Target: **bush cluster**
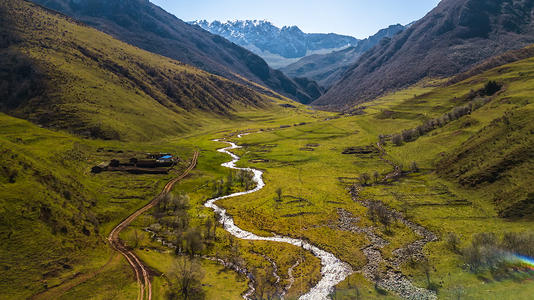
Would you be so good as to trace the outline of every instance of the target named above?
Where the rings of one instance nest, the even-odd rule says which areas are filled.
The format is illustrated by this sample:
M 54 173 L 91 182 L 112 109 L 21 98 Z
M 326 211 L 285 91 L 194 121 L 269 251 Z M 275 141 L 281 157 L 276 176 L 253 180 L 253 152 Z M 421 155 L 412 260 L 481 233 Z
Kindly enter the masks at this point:
M 485 98 L 471 101 L 467 104 L 462 106 L 455 107 L 454 109 L 438 118 L 431 119 L 425 122 L 421 125 L 415 128 L 405 130 L 392 136 L 392 143 L 398 147 L 404 143 L 416 141 L 420 137 L 425 135 L 432 131 L 442 127 L 466 115 L 470 114 L 474 111 L 478 109 L 489 102 L 491 98 Z
M 474 273 L 480 273 L 486 271 L 490 271 L 494 277 L 505 277 L 518 268 L 517 264 L 513 258 L 516 255 L 526 256 L 530 257 L 534 256 L 534 233 L 524 233 L 510 232 L 504 234 L 500 239 L 494 233 L 480 233 L 474 236 L 470 244 L 461 251 L 463 259 L 468 270 Z

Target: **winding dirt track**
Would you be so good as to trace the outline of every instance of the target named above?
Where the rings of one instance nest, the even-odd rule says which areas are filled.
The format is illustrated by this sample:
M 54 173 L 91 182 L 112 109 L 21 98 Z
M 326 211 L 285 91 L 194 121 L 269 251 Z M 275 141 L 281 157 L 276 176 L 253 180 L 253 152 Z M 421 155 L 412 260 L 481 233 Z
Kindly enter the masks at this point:
M 145 206 L 141 208 L 125 219 L 112 230 L 107 238 L 112 248 L 124 256 L 134 270 L 139 288 L 138 300 L 144 300 L 146 295 L 148 300 L 152 300 L 152 288 L 149 273 L 147 269 L 134 253 L 126 248 L 120 240 L 119 236 L 122 230 L 132 223 L 137 217 L 154 207 L 171 191 L 175 184 L 187 176 L 191 170 L 193 170 L 197 162 L 199 154 L 198 149 L 194 154 L 189 167 L 178 177 L 172 180 L 166 184 L 162 192 L 155 197 L 152 201 Z

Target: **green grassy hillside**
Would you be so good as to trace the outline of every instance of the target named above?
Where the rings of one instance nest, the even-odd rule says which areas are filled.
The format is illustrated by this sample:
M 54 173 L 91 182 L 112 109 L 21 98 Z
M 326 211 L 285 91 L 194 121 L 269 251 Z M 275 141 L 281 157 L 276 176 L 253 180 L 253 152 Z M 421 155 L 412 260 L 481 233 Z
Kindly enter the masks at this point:
M 108 139 L 130 139 L 145 140 L 170 134 L 187 132 L 202 125 L 204 117 L 231 118 L 236 110 L 265 107 L 271 104 L 269 99 L 243 86 L 164 57 L 149 53 L 114 39 L 107 35 L 28 2 L 17 0 L 10 0 L 0 3 L 1 25 L 0 74 L 3 84 L 1 91 L 1 105 L 3 110 L 17 116 L 26 118 L 48 127 L 63 129 L 86 136 Z
M 530 58 L 497 67 L 456 84 L 438 88 L 398 103 L 391 109 L 398 115 L 404 115 L 398 119 L 414 119 L 419 121 L 412 128 L 425 124 L 430 119 L 450 120 L 450 123 L 426 134 L 415 142 L 404 143 L 409 151 L 426 153 L 427 149 L 422 150 L 418 144 L 426 145 L 424 141 L 428 141 L 429 153 L 434 155 L 431 166 L 436 168 L 440 176 L 457 183 L 467 190 L 483 192 L 494 204 L 496 209 L 502 217 L 519 217 L 532 216 L 534 212 L 532 201 L 533 186 L 528 183 L 532 177 L 533 158 L 531 150 L 534 146 L 532 118 L 534 114 L 534 108 L 531 97 L 533 84 L 532 73 L 534 58 Z M 477 102 L 481 104 L 490 101 L 471 113 L 458 119 L 450 117 L 455 107 L 464 107 Z M 488 81 L 494 81 L 503 87 L 494 95 L 485 95 L 479 92 Z M 405 161 L 405 166 L 411 162 Z
M 171 152 L 184 158 L 184 165 L 200 139 L 199 132 L 212 132 L 226 128 L 248 126 L 259 119 L 276 125 L 313 120 L 314 113 L 291 101 L 268 98 L 242 86 L 175 61 L 140 50 L 62 16 L 24 1 L 12 0 L 0 2 L 0 89 L 1 109 L 11 115 L 0 114 L 0 262 L 0 299 L 24 299 L 44 291 L 43 298 L 58 298 L 65 293 L 65 288 L 95 272 L 100 274 L 83 285 L 68 291 L 63 297 L 84 297 L 91 295 L 103 298 L 133 295 L 136 289 L 132 272 L 124 260 L 116 260 L 105 239 L 110 229 L 126 216 L 150 200 L 175 173 L 167 175 L 135 175 L 118 173 L 90 174 L 91 166 L 118 157 L 126 158 L 148 152 Z M 190 142 L 178 145 L 174 140 L 186 136 L 192 137 Z M 278 104 L 294 103 L 294 108 L 284 108 Z M 40 125 L 35 125 L 12 116 L 24 118 Z M 169 289 L 163 279 L 163 294 Z M 102 286 L 107 281 L 117 283 L 112 286 Z M 239 288 L 232 296 L 242 292 Z
M 353 201 L 346 192 L 353 183 L 361 186 L 360 199 L 378 201 L 403 213 L 408 219 L 424 226 L 438 235 L 438 241 L 430 243 L 423 249 L 431 268 L 428 273 L 431 285 L 427 281 L 423 265 L 416 261 L 403 263 L 400 268 L 417 286 L 437 289 L 439 299 L 506 299 L 511 292 L 519 299 L 529 299 L 532 289 L 527 271 L 503 271 L 502 267 L 481 268 L 470 272 L 468 257 L 472 240 L 481 239 L 482 234 L 495 233 L 496 240 L 517 238 L 514 234 L 522 232 L 528 234 L 518 239 L 523 245 L 533 245 L 528 235 L 533 225 L 532 202 L 532 158 L 529 149 L 533 149 L 531 120 L 534 116 L 533 105 L 529 95 L 534 82 L 534 58 L 529 58 L 492 69 L 453 85 L 443 85 L 439 82 L 423 82 L 419 85 L 381 98 L 354 109 L 356 115 L 345 114 L 327 121 L 246 136 L 240 142 L 246 146 L 238 152 L 243 155 L 242 166 L 253 166 L 265 170 L 267 188 L 255 194 L 221 201 L 223 205 L 234 215 L 239 226 L 259 234 L 271 232 L 304 237 L 337 255 L 358 270 L 367 262 L 361 251 L 372 243 L 362 234 L 349 232 L 340 214 L 340 208 L 357 218 L 351 225 L 359 227 L 374 226 L 376 232 L 390 243 L 380 250 L 384 258 L 393 258 L 397 250 L 421 238 L 399 221 L 394 221 L 389 229 L 370 219 L 367 208 Z M 386 296 L 358 274 L 339 286 L 337 299 L 354 299 L 358 294 L 376 298 L 397 298 L 396 294 L 388 291 Z M 399 178 L 380 183 L 394 169 L 389 162 L 396 164 L 403 170 Z M 378 150 L 372 147 L 381 139 L 385 141 L 386 161 L 380 158 Z M 495 93 L 487 92 L 486 84 L 494 80 L 503 87 Z M 416 129 L 434 120 L 433 129 L 420 133 Z M 396 134 L 410 136 L 396 146 L 392 140 Z M 530 255 L 528 250 L 517 245 L 511 251 Z M 279 186 L 283 191 L 282 201 L 277 201 L 276 190 Z M 451 232 L 458 239 L 455 248 L 451 248 Z M 462 108 L 470 105 L 469 113 L 462 115 Z M 499 247 L 511 247 L 501 243 Z
M 3 109 L 14 115 L 50 126 L 45 128 L 23 119 L 0 113 L 0 299 L 130 299 L 136 295 L 135 277 L 124 259 L 112 251 L 104 238 L 114 226 L 157 194 L 166 182 L 182 171 L 195 149 L 200 149 L 199 163 L 190 176 L 176 186 L 170 198 L 140 217 L 120 236 L 152 271 L 154 299 L 165 299 L 178 289 L 174 263 L 192 253 L 230 261 L 252 272 L 258 292 L 267 298 L 293 282 L 285 299 L 296 299 L 319 280 L 320 262 L 304 249 L 283 244 L 235 240 L 216 222 L 212 211 L 202 206 L 207 199 L 222 194 L 246 189 L 246 176 L 219 166 L 230 158 L 216 150 L 224 145 L 211 140 L 225 137 L 244 146 L 235 152 L 243 157 L 239 164 L 263 170 L 266 187 L 254 194 L 220 201 L 241 228 L 263 235 L 275 233 L 302 238 L 330 252 L 359 271 L 370 262 L 363 249 L 375 246 L 370 232 L 387 242 L 379 249 L 378 278 L 392 267 L 416 286 L 436 290 L 440 299 L 508 299 L 530 299 L 534 291 L 531 270 L 491 255 L 503 250 L 533 257 L 532 166 L 534 104 L 531 97 L 534 80 L 534 58 L 528 58 L 488 70 L 451 85 L 429 81 L 383 97 L 347 112 L 336 114 L 317 111 L 289 101 L 262 98 L 233 83 L 118 42 L 108 36 L 21 1 L 2 1 L 2 15 L 2 54 Z M 127 159 L 147 153 L 171 152 L 183 159 L 174 171 L 166 175 L 136 175 L 116 172 L 90 173 L 91 166 L 114 158 Z M 195 265 L 198 270 L 197 287 L 208 299 L 218 296 L 237 300 L 247 288 L 248 278 L 205 259 Z M 358 271 L 335 288 L 336 299 L 399 299 L 397 294 Z M 406 222 L 414 222 L 433 232 L 438 238 L 421 246 L 427 261 L 405 249 L 421 238 Z M 379 203 L 402 214 L 401 218 L 378 218 L 370 203 Z M 180 250 L 173 250 L 150 238 L 147 227 Z M 186 97 L 171 97 L 166 92 L 175 88 Z M 237 140 L 236 132 L 253 133 Z M 173 86 L 165 86 L 161 81 L 165 76 Z M 405 256 L 395 265 L 400 250 Z
M 256 110 L 240 112 L 236 120 L 208 119 L 202 131 L 143 142 L 108 141 L 82 138 L 63 132 L 41 128 L 29 122 L 0 113 L 0 238 L 0 299 L 23 299 L 50 289 L 53 295 L 63 295 L 57 291 L 85 276 L 103 268 L 104 272 L 64 295 L 69 300 L 69 293 L 82 297 L 100 295 L 104 298 L 135 294 L 136 288 L 132 271 L 123 259 L 104 268 L 114 255 L 105 238 L 113 227 L 128 215 L 151 200 L 162 188 L 165 183 L 179 173 L 186 166 L 194 148 L 200 147 L 202 154 L 197 172 L 189 186 L 196 190 L 207 181 L 226 176 L 226 169 L 213 167 L 226 160 L 224 156 L 212 151 L 215 144 L 209 140 L 216 136 L 215 132 L 227 131 L 233 128 L 259 128 L 263 123 L 276 127 L 294 122 L 309 122 L 326 115 L 299 108 L 289 109 L 275 106 L 270 110 Z M 116 158 L 125 160 L 133 156 L 141 156 L 147 152 L 152 153 L 165 152 L 174 153 L 183 159 L 176 170 L 167 175 L 136 175 L 125 173 L 106 172 L 96 175 L 91 173 L 91 167 L 101 162 Z M 102 283 L 110 280 L 118 284 L 102 288 Z M 200 202 L 191 207 L 192 215 L 201 207 Z M 163 279 L 162 295 L 168 291 L 168 284 Z M 224 230 L 220 229 L 221 241 L 226 241 Z M 150 243 L 151 247 L 165 248 L 155 243 Z M 55 298 L 46 293 L 42 299 Z M 177 187 L 178 193 L 184 192 L 184 187 Z M 208 272 L 216 272 L 213 267 L 209 267 Z M 244 291 L 236 290 L 237 295 Z M 155 263 L 151 267 L 160 267 Z

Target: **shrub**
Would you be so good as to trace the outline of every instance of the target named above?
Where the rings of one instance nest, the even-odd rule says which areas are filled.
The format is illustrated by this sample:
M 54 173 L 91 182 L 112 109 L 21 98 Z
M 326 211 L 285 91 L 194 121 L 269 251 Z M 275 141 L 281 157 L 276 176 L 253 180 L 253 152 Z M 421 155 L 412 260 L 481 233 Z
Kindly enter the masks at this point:
M 275 192 L 277 197 L 277 202 L 281 202 L 282 200 L 282 188 L 278 187 L 280 188 L 277 188 Z
M 397 146 L 401 146 L 402 144 L 403 139 L 401 135 L 399 134 L 395 134 L 394 136 L 393 134 L 392 140 L 393 144 Z
M 451 232 L 447 235 L 446 239 L 446 243 L 449 249 L 454 252 L 457 253 L 459 252 L 459 248 L 460 240 L 458 236 L 453 232 Z
M 498 92 L 502 87 L 503 86 L 495 81 L 488 81 L 482 90 L 482 92 L 484 95 L 491 96 Z
M 369 182 L 371 178 L 371 176 L 367 173 L 363 173 L 359 178 L 360 181 L 362 185 L 367 185 Z
M 373 176 L 375 183 L 378 183 L 380 176 L 379 172 L 377 171 L 376 170 L 373 174 Z
M 408 142 L 412 141 L 413 137 L 412 135 L 412 131 L 410 130 L 404 130 L 402 133 L 402 139 L 404 142 Z
M 470 245 L 462 250 L 462 255 L 465 263 L 470 271 L 476 273 L 488 270 L 495 276 L 505 276 L 511 271 L 508 267 L 510 254 L 516 254 L 530 256 L 534 250 L 534 234 L 530 233 L 505 233 L 500 241 L 494 233 L 481 233 L 474 236 Z
M 419 172 L 419 168 L 416 162 L 414 162 L 416 161 L 412 162 L 411 167 L 412 172 Z

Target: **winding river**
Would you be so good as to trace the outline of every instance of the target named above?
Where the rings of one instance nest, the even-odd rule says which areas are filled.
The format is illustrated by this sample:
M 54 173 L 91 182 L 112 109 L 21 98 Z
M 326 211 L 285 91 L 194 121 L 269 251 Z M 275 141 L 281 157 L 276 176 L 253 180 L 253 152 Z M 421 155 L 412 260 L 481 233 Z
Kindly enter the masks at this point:
M 257 192 L 266 186 L 262 178 L 263 172 L 252 168 L 236 168 L 236 164 L 241 158 L 230 151 L 230 150 L 242 148 L 234 143 L 222 140 L 213 140 L 226 143 L 230 146 L 217 151 L 232 156 L 232 161 L 222 164 L 222 166 L 232 169 L 249 171 L 254 174 L 253 181 L 257 184 L 254 189 L 208 200 L 205 204 L 205 206 L 214 210 L 220 217 L 220 222 L 229 233 L 240 239 L 249 240 L 268 241 L 285 243 L 300 247 L 310 252 L 321 260 L 321 271 L 322 279 L 308 292 L 298 299 L 305 300 L 309 299 L 314 300 L 328 299 L 329 294 L 333 291 L 333 288 L 353 272 L 351 267 L 346 263 L 340 260 L 332 254 L 317 247 L 305 241 L 294 238 L 281 236 L 263 237 L 244 230 L 236 226 L 232 217 L 228 215 L 226 210 L 214 204 L 219 200 L 236 197 Z M 239 139 L 243 135 L 238 135 Z

